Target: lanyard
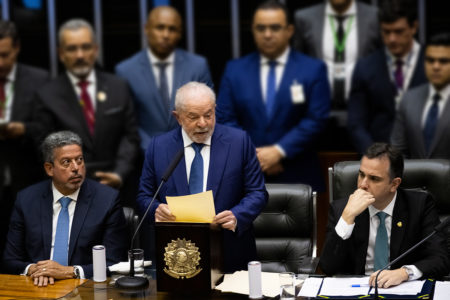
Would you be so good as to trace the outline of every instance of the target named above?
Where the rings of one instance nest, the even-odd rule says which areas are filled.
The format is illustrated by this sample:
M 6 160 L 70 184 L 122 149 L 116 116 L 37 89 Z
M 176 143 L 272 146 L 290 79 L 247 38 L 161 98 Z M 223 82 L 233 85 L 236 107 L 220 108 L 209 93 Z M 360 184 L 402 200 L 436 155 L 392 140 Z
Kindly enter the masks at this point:
M 330 22 L 333 35 L 335 47 L 340 56 L 341 55 L 345 48 L 346 40 L 350 31 L 354 16 L 353 15 L 349 17 L 349 21 L 347 25 L 347 28 L 344 34 L 342 41 L 339 41 L 337 36 L 337 32 L 335 28 L 334 21 L 334 17 L 331 15 L 329 15 L 329 20 Z

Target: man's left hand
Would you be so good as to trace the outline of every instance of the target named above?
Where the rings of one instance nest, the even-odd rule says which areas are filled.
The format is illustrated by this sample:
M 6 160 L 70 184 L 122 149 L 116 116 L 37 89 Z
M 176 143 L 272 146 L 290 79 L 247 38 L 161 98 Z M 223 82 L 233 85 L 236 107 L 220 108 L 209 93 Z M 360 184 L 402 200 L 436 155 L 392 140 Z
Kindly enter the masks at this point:
M 260 147 L 256 148 L 257 157 L 260 163 L 263 172 L 265 172 L 281 161 L 282 157 L 282 155 L 278 149 L 274 146 L 263 146 L 265 147 Z
M 233 213 L 229 210 L 225 210 L 216 215 L 213 220 L 213 223 L 221 225 L 222 228 L 227 229 L 233 231 L 235 230 L 237 224 L 237 220 Z
M 116 173 L 112 172 L 106 172 L 98 171 L 93 175 L 96 176 L 98 178 L 100 183 L 103 184 L 116 188 L 119 188 L 122 184 L 122 180 L 120 176 Z
M 25 133 L 25 127 L 24 123 L 20 122 L 10 122 L 3 125 L 2 126 L 0 131 L 0 135 L 1 139 L 8 139 L 17 138 L 23 136 Z
M 386 270 L 382 271 L 380 275 L 378 277 L 378 287 L 381 288 L 389 288 L 389 287 L 398 285 L 403 282 L 408 280 L 409 277 L 408 274 L 404 268 L 398 268 L 400 269 L 390 270 Z M 375 286 L 375 278 L 377 274 L 380 271 L 378 271 L 371 274 L 369 279 L 369 283 L 371 286 Z
M 45 277 L 57 279 L 68 279 L 73 278 L 73 274 L 74 268 L 73 266 L 63 266 L 56 262 L 52 260 L 41 261 L 37 262 L 35 266 L 34 271 L 30 276 L 36 283 L 36 277 L 40 281 L 45 279 Z

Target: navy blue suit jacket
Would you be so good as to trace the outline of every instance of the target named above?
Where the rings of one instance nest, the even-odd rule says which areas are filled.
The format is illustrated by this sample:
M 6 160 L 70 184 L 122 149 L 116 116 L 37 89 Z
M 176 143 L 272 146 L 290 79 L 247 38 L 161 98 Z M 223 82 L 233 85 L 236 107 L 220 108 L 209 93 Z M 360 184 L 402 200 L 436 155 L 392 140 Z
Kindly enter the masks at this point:
M 223 230 L 224 244 L 225 271 L 229 272 L 246 269 L 248 261 L 256 259 L 256 249 L 253 232 L 253 221 L 263 209 L 267 201 L 267 194 L 264 183 L 264 179 L 256 157 L 255 149 L 246 133 L 240 130 L 216 124 L 211 142 L 210 159 L 206 190 L 212 190 L 213 194 L 216 214 L 226 210 L 231 210 L 237 219 L 237 228 L 235 233 L 229 230 Z M 147 150 L 141 180 L 137 202 L 142 213 L 150 203 L 163 174 L 176 153 L 183 148 L 181 129 L 177 128 L 165 134 L 152 139 Z M 152 205 L 151 212 L 152 217 L 160 203 L 166 203 L 165 196 L 178 196 L 190 194 L 187 178 L 185 158 L 183 158 L 175 169 L 172 175 L 163 187 Z
M 391 133 L 395 119 L 396 108 L 395 99 L 397 92 L 388 69 L 385 48 L 383 47 L 368 56 L 363 58 L 358 61 L 355 67 L 352 79 L 352 86 L 348 106 L 348 129 L 354 145 L 359 153 L 364 153 L 367 148 L 375 142 L 389 142 Z M 419 55 L 415 69 L 408 87 L 411 88 L 427 82 L 424 71 L 424 54 L 422 49 Z
M 92 255 L 92 247 L 96 245 L 104 245 L 106 249 L 106 260 L 108 266 L 126 259 L 127 241 L 127 230 L 122 208 L 119 203 L 118 192 L 109 187 L 86 178 L 81 187 L 77 201 L 72 223 L 70 236 L 68 260 L 68 265 L 80 265 L 83 269 L 87 279 L 93 276 Z M 8 273 L 15 274 L 21 274 L 25 269 L 27 265 L 43 260 L 50 259 L 52 236 L 53 198 L 51 180 L 46 180 L 25 189 L 18 194 L 11 220 L 5 251 L 3 257 L 3 266 Z
M 330 92 L 325 63 L 291 50 L 277 92 L 272 116 L 268 118 L 261 90 L 260 73 L 260 55 L 256 52 L 228 63 L 222 79 L 217 104 L 217 114 L 218 122 L 224 124 L 240 128 L 247 131 L 256 147 L 278 144 L 283 148 L 287 156 L 283 163 L 285 171 L 280 175 L 274 178 L 270 178 L 271 181 L 298 182 L 309 184 L 316 190 L 322 190 L 324 185 L 315 148 L 315 141 L 326 125 L 330 106 Z M 305 99 L 304 103 L 293 103 L 291 95 L 291 87 L 295 82 L 302 85 Z
M 177 123 L 171 112 L 174 110 L 174 102 L 176 90 L 187 82 L 194 81 L 202 82 L 211 87 L 213 86 L 207 62 L 204 57 L 190 53 L 180 49 L 175 49 L 174 75 L 172 84 L 171 99 L 171 107 L 168 111 L 160 94 L 158 86 L 152 70 L 148 54 L 148 49 L 144 49 L 133 56 L 119 63 L 115 68 L 116 74 L 125 79 L 128 83 L 131 89 L 137 114 L 140 137 L 141 137 L 141 148 L 145 151 L 151 138 L 156 135 L 166 132 L 176 127 Z

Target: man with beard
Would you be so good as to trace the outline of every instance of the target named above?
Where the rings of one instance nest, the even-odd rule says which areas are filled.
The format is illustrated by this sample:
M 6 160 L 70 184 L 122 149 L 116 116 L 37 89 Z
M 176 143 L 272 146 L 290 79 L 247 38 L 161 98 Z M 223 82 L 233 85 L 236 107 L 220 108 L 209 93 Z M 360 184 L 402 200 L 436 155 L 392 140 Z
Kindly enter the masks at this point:
M 104 245 L 106 249 L 106 260 L 108 266 L 118 262 L 126 257 L 126 240 L 127 232 L 126 223 L 116 190 L 85 178 L 85 169 L 81 138 L 69 130 L 51 134 L 43 141 L 42 150 L 44 161 L 44 169 L 51 180 L 42 181 L 19 192 L 11 219 L 7 242 L 2 264 L 8 273 L 28 275 L 33 279 L 35 285 L 42 286 L 53 284 L 55 279 L 80 278 L 89 278 L 93 275 L 92 254 L 92 247 L 96 245 Z
M 98 47 L 94 39 L 94 33 L 90 24 L 80 19 L 72 19 L 63 24 L 59 31 L 59 57 L 67 71 L 43 87 L 36 95 L 36 103 L 35 118 L 42 130 L 42 134 L 60 130 L 71 130 L 78 134 L 84 142 L 84 152 L 88 176 L 92 176 L 102 183 L 115 187 L 120 187 L 133 168 L 138 151 L 139 139 L 131 98 L 127 84 L 116 76 L 95 70 L 94 66 L 98 53 Z

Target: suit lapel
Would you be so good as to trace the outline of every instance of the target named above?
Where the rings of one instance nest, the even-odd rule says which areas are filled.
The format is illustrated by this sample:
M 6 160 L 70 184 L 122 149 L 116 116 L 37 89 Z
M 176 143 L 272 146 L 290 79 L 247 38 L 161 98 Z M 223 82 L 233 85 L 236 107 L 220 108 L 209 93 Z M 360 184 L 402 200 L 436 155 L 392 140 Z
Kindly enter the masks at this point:
M 405 231 L 408 226 L 408 209 L 403 198 L 403 193 L 398 190 L 396 202 L 394 207 L 392 221 L 391 229 L 390 246 L 390 262 L 394 259 L 399 255 L 400 247 L 402 243 L 405 233 Z
M 186 163 L 184 155 L 176 168 L 175 168 L 171 177 L 169 180 L 171 181 L 173 186 L 175 186 L 176 195 L 190 195 L 189 188 L 187 178 Z M 178 152 L 179 150 L 184 148 L 183 139 L 181 133 L 181 127 L 174 131 L 173 139 L 171 145 L 168 145 L 167 150 L 167 155 L 166 157 L 167 163 L 168 166 L 172 160 Z
M 242 70 L 248 72 L 245 76 L 247 83 L 243 88 L 249 89 L 248 95 L 254 95 L 254 97 L 251 97 L 253 103 L 251 106 L 255 110 L 254 114 L 262 117 L 261 122 L 264 122 L 264 124 L 268 124 L 269 120 L 267 116 L 266 107 L 265 102 L 263 98 L 261 78 L 261 58 L 258 53 L 254 53 L 254 55 L 250 57 L 250 66 L 249 70 Z
M 367 208 L 363 213 L 356 217 L 355 224 L 357 224 L 354 229 L 354 234 L 355 240 L 353 244 L 355 248 L 354 252 L 355 256 L 355 274 L 364 273 L 366 261 L 368 245 L 369 231 L 370 226 L 369 221 L 369 213 Z
M 447 101 L 439 118 L 435 134 L 433 138 L 432 144 L 431 144 L 429 153 L 426 158 L 430 158 L 433 151 L 436 147 L 444 134 L 448 134 L 448 132 L 446 131 L 448 123 L 449 123 L 449 119 L 444 116 L 450 116 L 450 110 L 449 99 L 447 99 Z M 427 95 L 423 98 L 426 99 Z
M 41 220 L 43 247 L 43 251 L 44 257 L 50 259 L 52 238 L 53 210 L 53 196 L 51 182 L 49 179 L 48 183 L 48 187 L 45 192 L 41 195 L 42 199 L 40 207 L 41 213 L 40 211 Z
M 72 223 L 70 237 L 69 248 L 68 261 L 70 265 L 72 255 L 77 245 L 78 237 L 80 232 L 82 228 L 90 205 L 93 197 L 94 196 L 91 189 L 88 181 L 85 181 L 81 187 L 77 201 Z
M 411 108 L 412 112 L 412 120 L 418 120 L 415 122 L 411 122 L 413 127 L 411 131 L 417 133 L 415 136 L 417 146 L 420 153 L 420 157 L 427 157 L 427 153 L 425 147 L 425 143 L 423 135 L 422 116 L 427 99 L 428 91 L 428 86 L 419 95 L 415 106 Z M 429 148 L 432 149 L 433 147 Z
M 21 120 L 20 112 L 23 111 L 23 107 L 24 103 L 21 103 L 21 100 L 24 99 L 23 95 L 23 91 L 28 88 L 26 86 L 27 78 L 26 73 L 23 73 L 20 64 L 17 64 L 16 74 L 14 86 L 13 101 L 12 105 L 11 120 Z
M 365 53 L 365 49 L 363 49 L 363 46 L 369 44 L 366 42 L 367 36 L 368 38 L 367 32 L 369 32 L 372 30 L 369 28 L 367 28 L 368 24 L 365 17 L 364 12 L 361 5 L 357 1 L 356 4 L 356 10 L 357 8 L 356 14 L 357 14 L 356 18 L 358 23 L 356 27 L 357 33 L 357 38 L 358 42 L 357 51 L 358 57 L 361 57 L 361 53 Z
M 216 127 L 211 140 L 210 159 L 208 173 L 207 186 L 206 190 L 212 190 L 214 199 L 217 199 L 217 194 L 219 190 L 223 175 L 228 159 L 230 144 L 222 139 L 222 133 L 220 127 L 216 126 Z
M 326 6 L 322 5 L 318 8 L 317 13 L 317 18 L 315 24 L 311 30 L 313 31 L 312 36 L 314 40 L 314 41 L 316 56 L 322 58 L 323 60 L 323 42 L 324 18 L 329 16 L 325 16 L 325 12 Z
M 91 100 L 96 102 L 95 121 L 94 137 L 103 133 L 107 132 L 107 124 L 104 124 L 104 120 L 103 116 L 105 111 L 106 105 L 106 101 L 102 102 L 97 100 L 99 93 L 104 93 L 107 101 L 109 96 L 109 88 L 104 78 L 100 72 L 96 71 L 96 80 L 97 82 L 94 95 L 94 99 Z M 99 140 L 97 138 L 93 141 L 95 144 L 95 140 Z

